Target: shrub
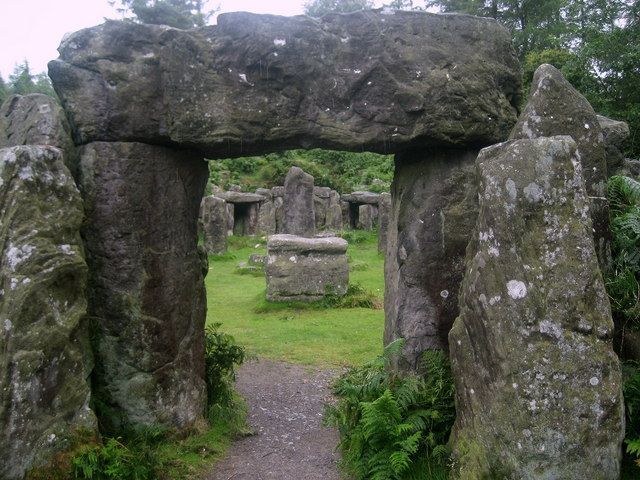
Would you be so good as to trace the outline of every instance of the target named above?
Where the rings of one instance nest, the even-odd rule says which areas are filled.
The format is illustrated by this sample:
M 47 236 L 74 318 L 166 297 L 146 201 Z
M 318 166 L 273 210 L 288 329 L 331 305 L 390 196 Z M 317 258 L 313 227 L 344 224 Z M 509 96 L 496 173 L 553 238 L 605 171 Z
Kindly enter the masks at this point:
M 623 389 L 625 404 L 625 426 L 626 462 L 623 463 L 623 471 L 626 471 L 622 478 L 637 478 L 640 466 L 640 362 L 628 361 L 623 364 L 623 376 L 624 380 Z
M 240 365 L 244 362 L 246 354 L 244 348 L 236 343 L 232 336 L 219 331 L 221 323 L 213 323 L 205 327 L 205 363 L 207 394 L 207 402 L 210 419 L 224 411 L 227 412 L 233 409 L 234 403 L 234 395 L 233 384 L 236 378 L 235 367 Z
M 382 356 L 360 368 L 351 369 L 340 377 L 334 385 L 334 392 L 339 397 L 338 404 L 326 406 L 325 422 L 338 428 L 341 438 L 339 447 L 343 454 L 343 467 L 357 480 L 448 479 L 447 461 L 449 454 L 447 443 L 455 417 L 454 386 L 446 353 L 439 351 L 426 352 L 423 358 L 425 377 L 409 374 L 402 376 L 388 370 L 390 359 L 401 351 L 403 341 L 399 340 L 387 346 Z

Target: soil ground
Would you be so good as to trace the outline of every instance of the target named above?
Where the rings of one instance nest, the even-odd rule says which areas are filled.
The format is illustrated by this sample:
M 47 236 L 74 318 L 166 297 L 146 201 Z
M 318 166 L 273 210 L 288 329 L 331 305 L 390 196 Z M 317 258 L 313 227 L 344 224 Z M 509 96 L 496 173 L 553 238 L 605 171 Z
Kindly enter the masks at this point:
M 265 359 L 248 361 L 238 370 L 237 389 L 248 403 L 247 424 L 256 434 L 236 440 L 230 447 L 226 457 L 215 465 L 215 469 L 205 480 L 340 480 L 337 464 L 339 457 L 336 448 L 339 439 L 336 431 L 321 425 L 324 404 L 331 400 L 330 383 L 338 375 L 337 371 L 273 361 Z

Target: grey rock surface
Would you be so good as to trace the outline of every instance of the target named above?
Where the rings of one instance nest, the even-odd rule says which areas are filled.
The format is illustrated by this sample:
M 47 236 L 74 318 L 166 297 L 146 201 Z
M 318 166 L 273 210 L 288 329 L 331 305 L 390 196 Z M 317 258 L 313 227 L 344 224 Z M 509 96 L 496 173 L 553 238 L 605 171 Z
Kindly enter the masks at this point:
M 265 196 L 255 193 L 236 191 L 224 191 L 214 194 L 218 197 L 224 200 L 228 203 L 234 203 L 232 204 L 243 203 L 258 203 L 266 200 L 267 198 Z
M 389 221 L 385 267 L 385 345 L 400 337 L 405 339 L 403 353 L 393 366 L 401 370 L 419 370 L 422 352 L 431 349 L 447 349 L 447 335 L 458 312 L 458 291 L 463 278 L 465 253 L 477 216 L 477 186 L 474 165 L 477 152 L 473 150 L 443 150 L 439 151 L 409 153 L 396 156 L 396 172 L 392 187 L 393 207 Z
M 339 231 L 343 229 L 343 218 L 342 209 L 340 203 L 340 196 L 337 191 L 332 190 L 330 194 L 325 221 L 325 229 L 333 231 Z
M 298 167 L 293 166 L 289 171 L 285 179 L 284 191 L 283 218 L 283 232 L 289 234 L 301 236 L 312 237 L 315 232 L 315 220 L 314 197 L 313 193 L 314 187 L 314 178 Z
M 378 237 L 378 253 L 385 253 L 387 248 L 387 238 L 389 226 L 389 220 L 391 213 L 391 195 L 388 193 L 381 193 L 380 200 L 378 206 L 378 220 L 379 224 Z
M 208 254 L 221 254 L 227 252 L 228 215 L 226 202 L 222 199 L 216 196 L 207 196 L 203 198 L 201 207 L 204 239 L 205 248 Z
M 268 200 L 259 204 L 258 217 L 258 223 L 257 228 L 258 234 L 265 235 L 271 235 L 276 233 L 277 224 L 276 221 L 276 208 L 272 200 Z
M 357 228 L 360 229 L 369 231 L 375 229 L 375 223 L 377 219 L 377 209 L 374 205 L 368 204 L 363 204 L 358 207 L 358 221 Z
M 83 211 L 81 198 L 59 149 L 46 146 L 20 146 L 0 150 L 0 234 L 3 244 L 0 265 L 0 384 L 0 479 L 21 480 L 29 469 L 45 465 L 52 460 L 55 453 L 69 449 L 75 433 L 79 429 L 97 432 L 96 418 L 89 407 L 89 377 L 93 363 L 87 326 L 87 300 L 85 294 L 87 282 L 87 270 L 80 233 Z
M 520 70 L 508 31 L 493 20 L 465 15 L 439 15 L 422 12 L 361 11 L 348 14 L 331 14 L 319 19 L 238 13 L 220 14 L 216 26 L 184 31 L 158 26 L 112 21 L 68 35 L 59 47 L 60 58 L 49 63 L 49 74 L 72 123 L 78 145 L 94 141 L 138 141 L 164 145 L 171 143 L 197 148 L 211 158 L 226 158 L 287 149 L 312 147 L 390 153 L 412 146 L 490 144 L 504 139 L 516 119 L 520 82 Z
M 626 122 L 614 120 L 597 114 L 597 119 L 603 133 L 606 152 L 607 173 L 610 176 L 614 175 L 623 168 L 624 154 L 623 148 L 625 141 L 629 138 L 630 134 L 629 126 Z
M 358 191 L 343 195 L 340 198 L 344 201 L 352 203 L 361 204 L 368 204 L 377 205 L 380 198 L 380 194 L 372 192 L 362 191 Z
M 452 369 L 456 385 L 456 421 L 452 438 L 456 467 L 455 478 L 581 479 L 590 478 L 618 480 L 624 433 L 624 406 L 621 392 L 622 382 L 619 361 L 612 348 L 613 321 L 594 246 L 587 190 L 584 185 L 578 147 L 570 136 L 510 141 L 482 150 L 476 162 L 480 180 L 479 215 L 466 260 L 466 272 L 461 292 L 460 313 L 449 335 Z
M 199 156 L 189 152 L 138 143 L 96 142 L 82 147 L 79 184 L 85 204 L 86 218 L 83 228 L 88 263 L 91 273 L 88 290 L 89 312 L 96 327 L 94 349 L 96 365 L 92 393 L 110 408 L 100 421 L 115 429 L 126 423 L 133 426 L 161 425 L 187 431 L 202 418 L 206 396 L 204 378 L 204 328 L 206 302 L 201 259 L 197 249 L 196 220 L 207 177 L 207 165 Z
M 71 129 L 64 112 L 60 106 L 52 97 L 41 94 L 30 94 L 28 95 L 10 95 L 0 107 L 0 148 L 23 145 L 51 145 L 62 150 L 65 163 L 74 174 L 77 161 L 77 153 L 71 137 Z
M 344 239 L 337 237 L 310 238 L 284 234 L 270 236 L 267 243 L 267 260 L 265 266 L 265 272 L 267 283 L 267 301 L 317 301 L 329 294 L 336 295 L 344 295 L 347 291 L 349 280 L 348 260 L 346 254 L 348 244 Z
M 609 228 L 609 209 L 606 193 L 607 169 L 604 136 L 596 114 L 587 100 L 562 76 L 561 72 L 551 65 L 546 64 L 539 66 L 533 77 L 531 91 L 527 104 L 510 135 L 510 139 L 529 139 L 559 135 L 570 135 L 577 145 L 588 195 L 590 199 L 590 208 L 594 231 L 595 246 L 602 270 L 607 270 L 611 260 Z

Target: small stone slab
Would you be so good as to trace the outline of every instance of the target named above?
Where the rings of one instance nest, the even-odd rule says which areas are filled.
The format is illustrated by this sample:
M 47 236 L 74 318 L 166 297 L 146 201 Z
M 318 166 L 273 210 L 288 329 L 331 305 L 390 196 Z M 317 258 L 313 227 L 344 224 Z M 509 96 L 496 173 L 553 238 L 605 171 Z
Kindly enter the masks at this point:
M 265 196 L 254 193 L 247 192 L 229 191 L 217 193 L 216 192 L 215 196 L 224 200 L 229 203 L 257 203 L 265 201 L 267 199 Z
M 356 191 L 349 194 L 342 195 L 341 199 L 347 202 L 354 203 L 367 204 L 378 205 L 380 198 L 380 194 L 364 191 Z
M 348 244 L 346 240 L 336 237 L 308 238 L 285 234 L 270 236 L 267 245 L 267 260 L 265 266 L 265 270 L 267 285 L 267 301 L 314 301 L 319 300 L 329 294 L 342 296 L 347 292 L 349 277 L 348 263 L 346 253 Z

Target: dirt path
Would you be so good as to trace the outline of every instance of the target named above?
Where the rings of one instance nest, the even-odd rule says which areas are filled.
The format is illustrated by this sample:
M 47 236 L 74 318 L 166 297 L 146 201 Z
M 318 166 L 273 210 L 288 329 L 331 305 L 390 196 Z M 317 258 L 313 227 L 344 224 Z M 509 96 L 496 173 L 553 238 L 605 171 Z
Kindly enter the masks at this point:
M 230 448 L 226 458 L 217 464 L 214 471 L 206 479 L 212 480 L 339 480 L 337 464 L 338 455 L 335 450 L 338 440 L 338 433 L 321 425 L 323 406 L 330 396 L 329 385 L 337 373 L 261 359 L 247 363 L 239 369 L 237 387 L 249 404 L 248 424 L 257 434 L 236 441 Z

